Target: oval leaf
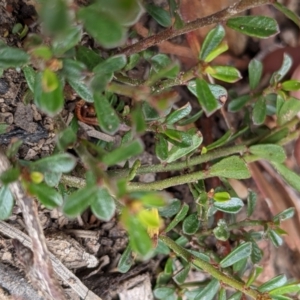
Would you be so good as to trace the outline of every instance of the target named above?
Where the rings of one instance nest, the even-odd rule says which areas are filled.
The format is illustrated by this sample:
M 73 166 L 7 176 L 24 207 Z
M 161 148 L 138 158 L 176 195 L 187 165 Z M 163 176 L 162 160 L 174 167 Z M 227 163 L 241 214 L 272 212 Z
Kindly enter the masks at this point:
M 277 22 L 273 18 L 262 16 L 245 16 L 241 17 L 234 17 L 229 19 L 226 24 L 229 27 L 237 31 L 250 36 L 254 37 L 263 38 L 267 38 L 278 33 L 279 33 L 279 28 Z
M 286 158 L 286 155 L 284 150 L 282 146 L 274 144 L 262 144 L 258 145 L 254 145 L 250 147 L 249 148 L 250 152 L 255 155 L 256 155 L 261 158 L 265 159 L 269 161 L 272 161 L 280 163 L 284 162 Z
M 205 72 L 212 76 L 212 77 L 225 82 L 232 83 L 233 83 L 241 79 L 242 77 L 240 72 L 235 68 L 231 66 L 210 66 L 205 69 Z
M 172 23 L 170 15 L 167 11 L 160 7 L 152 4 L 149 4 L 145 6 L 145 7 L 150 16 L 159 24 L 164 27 L 168 27 L 171 26 Z
M 0 189 L 0 220 L 4 220 L 10 217 L 11 215 L 14 204 L 14 201 L 13 196 L 7 186 L 2 186 Z
M 143 145 L 139 140 L 135 140 L 116 149 L 104 155 L 102 160 L 106 165 L 110 166 L 127 160 L 132 157 L 142 153 L 143 149 Z
M 15 67 L 20 67 L 25 64 L 29 62 L 30 57 L 27 53 L 20 49 L 16 48 L 8 47 L 2 47 L 4 46 L 0 47 L 0 69 L 4 69 L 12 67 L 17 68 Z
M 287 281 L 287 279 L 285 275 L 283 274 L 281 275 L 279 275 L 271 279 L 260 286 L 258 287 L 258 291 L 262 293 L 271 291 L 272 290 L 276 288 L 280 287 L 286 283 Z
M 94 215 L 99 219 L 105 221 L 109 221 L 113 216 L 114 215 L 116 206 L 113 197 L 109 194 L 107 190 L 103 188 L 98 188 L 97 191 L 97 195 L 96 200 L 94 200 L 91 204 L 91 208 Z
M 104 12 L 97 10 L 93 7 L 89 6 L 91 7 L 81 8 L 78 12 L 78 17 L 83 23 L 88 33 L 100 43 L 103 47 L 108 48 L 113 48 L 120 45 L 124 42 L 126 37 L 125 30 L 120 23 L 120 22 L 115 19 L 110 15 Z
M 184 203 L 180 210 L 171 222 L 167 227 L 165 230 L 165 232 L 167 232 L 174 228 L 178 223 L 184 219 L 189 209 L 189 206 L 185 203 Z
M 254 90 L 258 85 L 260 81 L 262 74 L 263 66 L 261 62 L 255 59 L 252 59 L 249 64 L 248 68 L 249 76 L 249 84 L 251 89 Z
M 284 165 L 276 162 L 272 162 L 272 164 L 275 168 L 278 171 L 285 181 L 295 189 L 298 191 L 300 191 L 300 176 L 295 173 L 289 169 Z
M 264 97 L 260 96 L 255 103 L 254 106 L 252 114 L 252 119 L 255 125 L 259 125 L 263 123 L 266 117 L 267 110 L 266 101 Z
M 92 186 L 84 186 L 86 187 L 80 189 L 68 196 L 65 202 L 63 207 L 63 211 L 67 216 L 71 217 L 75 217 L 82 213 L 83 211 L 87 209 L 89 205 L 95 201 L 97 201 L 98 192 L 96 186 L 90 187 Z
M 223 268 L 224 268 L 228 267 L 241 260 L 250 256 L 252 251 L 252 244 L 249 242 L 247 242 L 240 245 L 235 249 L 220 262 L 220 266 Z
M 219 289 L 220 285 L 219 281 L 217 279 L 213 279 L 195 296 L 194 300 L 204 300 L 202 299 L 209 300 L 213 300 Z
M 111 106 L 108 100 L 104 95 L 96 93 L 94 96 L 94 103 L 97 115 L 97 118 L 100 126 L 103 131 L 110 134 L 114 134 L 118 129 L 120 124 L 120 121 L 115 111 Z
M 196 213 L 194 213 L 190 215 L 183 221 L 182 228 L 182 229 L 185 234 L 192 235 L 192 234 L 196 233 L 199 228 L 200 224 L 200 222 Z
M 237 156 L 232 156 L 221 160 L 221 161 L 213 165 L 209 170 L 209 174 L 213 176 L 218 176 L 227 178 L 240 179 L 245 179 L 251 177 L 251 175 L 247 166 L 243 159 Z
M 28 187 L 29 192 L 37 197 L 41 203 L 45 206 L 50 209 L 52 209 L 58 206 L 62 205 L 63 201 L 62 197 L 59 192 L 43 183 L 39 183 L 41 184 L 29 184 Z
M 216 208 L 220 211 L 233 214 L 237 213 L 241 210 L 244 205 L 243 201 L 241 199 L 237 198 L 231 198 L 230 200 L 221 202 L 214 202 L 214 207 Z
M 225 36 L 225 31 L 223 27 L 224 26 L 218 25 L 216 27 L 211 30 L 210 31 L 206 36 L 202 44 L 202 45 L 199 57 L 201 60 L 206 61 L 205 59 L 206 59 L 211 52 L 217 48 L 222 41 Z
M 198 100 L 202 108 L 206 114 L 208 116 L 209 116 L 218 109 L 218 103 L 211 91 L 206 81 L 202 79 L 196 79 L 196 91 Z
M 31 163 L 32 169 L 37 170 L 43 172 L 49 171 L 52 172 L 61 173 L 65 173 L 69 172 L 75 167 L 76 163 L 76 159 L 71 155 L 67 153 L 61 153 L 63 154 L 58 154 L 43 158 L 35 162 Z

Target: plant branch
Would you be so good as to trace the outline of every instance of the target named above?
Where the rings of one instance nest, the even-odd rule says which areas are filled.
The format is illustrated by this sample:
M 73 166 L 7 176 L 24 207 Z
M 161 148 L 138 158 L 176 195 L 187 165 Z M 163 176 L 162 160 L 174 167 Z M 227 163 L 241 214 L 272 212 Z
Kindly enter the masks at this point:
M 243 282 L 237 280 L 223 273 L 217 268 L 213 265 L 193 255 L 185 249 L 177 244 L 177 243 L 168 237 L 164 235 L 160 235 L 159 239 L 169 247 L 173 251 L 179 256 L 188 262 L 190 262 L 194 265 L 201 268 L 204 271 L 208 273 L 213 277 L 220 281 L 221 283 L 231 287 L 245 294 L 254 299 L 267 300 L 271 299 L 270 295 L 263 294 L 251 288 L 246 286 Z
M 148 48 L 161 43 L 162 42 L 183 34 L 196 30 L 196 29 L 221 22 L 229 18 L 246 10 L 259 6 L 269 4 L 275 2 L 272 0 L 240 0 L 234 4 L 218 12 L 208 16 L 201 18 L 195 20 L 187 23 L 181 28 L 177 30 L 171 27 L 157 34 L 144 39 L 120 51 L 119 53 L 128 56 L 142 51 Z

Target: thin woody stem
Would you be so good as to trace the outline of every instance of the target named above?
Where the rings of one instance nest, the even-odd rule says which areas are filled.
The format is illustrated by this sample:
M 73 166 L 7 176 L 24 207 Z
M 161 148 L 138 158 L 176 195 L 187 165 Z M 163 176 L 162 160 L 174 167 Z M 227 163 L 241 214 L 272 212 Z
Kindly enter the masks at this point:
M 135 53 L 138 53 L 148 48 L 156 45 L 162 42 L 183 34 L 193 31 L 199 28 L 207 26 L 213 24 L 219 23 L 226 20 L 231 17 L 244 11 L 258 6 L 274 3 L 274 0 L 241 0 L 226 8 L 211 15 L 201 18 L 195 20 L 187 23 L 180 29 L 175 29 L 171 27 L 163 31 L 142 40 L 122 50 L 118 53 L 129 56 Z

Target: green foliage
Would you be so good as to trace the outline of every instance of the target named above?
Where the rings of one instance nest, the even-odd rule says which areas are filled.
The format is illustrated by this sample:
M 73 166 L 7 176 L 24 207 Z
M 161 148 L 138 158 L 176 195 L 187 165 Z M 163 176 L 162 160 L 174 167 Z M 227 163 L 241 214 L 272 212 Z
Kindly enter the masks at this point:
M 264 255 L 257 242 L 266 237 L 278 248 L 283 242 L 282 235 L 287 234 L 281 227 L 281 222 L 293 217 L 295 209 L 289 208 L 267 221 L 252 219 L 258 196 L 250 189 L 246 204 L 237 196 L 227 179 L 246 179 L 251 177 L 247 163 L 261 159 L 268 160 L 289 185 L 300 191 L 299 177 L 285 166 L 286 154 L 282 145 L 298 136 L 299 120 L 295 117 L 300 110 L 300 101 L 290 96 L 288 92 L 300 90 L 300 81 L 285 79 L 293 63 L 291 57 L 285 54 L 282 65 L 272 76 L 267 87 L 261 87 L 263 69 L 261 61 L 253 59 L 248 67 L 249 93 L 241 95 L 226 89 L 242 78 L 240 71 L 232 66 L 217 65 L 211 62 L 228 49 L 223 25 L 256 38 L 266 38 L 279 32 L 275 19 L 263 16 L 238 16 L 226 15 L 207 35 L 202 43 L 197 65 L 183 72 L 180 64 L 167 55 L 148 49 L 152 40 L 160 43 L 159 36 L 169 38 L 192 29 L 193 22 L 187 24 L 180 18 L 178 1 L 169 0 L 169 10 L 137 0 L 97 0 L 84 7 L 76 7 L 63 0 L 44 1 L 40 2 L 39 17 L 43 30 L 38 34 L 28 36 L 23 50 L 0 43 L 0 72 L 12 67 L 23 71 L 33 103 L 44 113 L 57 119 L 56 149 L 52 155 L 30 162 L 14 159 L 22 142 L 18 141 L 9 146 L 6 153 L 13 160 L 13 167 L 0 175 L 0 219 L 7 219 L 11 214 L 14 201 L 8 185 L 20 179 L 28 194 L 34 196 L 49 209 L 60 206 L 67 217 L 74 218 L 87 210 L 102 221 L 109 221 L 117 212 L 121 223 L 128 233 L 129 243 L 118 264 L 118 270 L 125 274 L 134 263 L 134 258 L 148 259 L 159 253 L 169 257 L 157 277 L 154 294 L 157 299 L 214 299 L 218 294 L 218 299 L 262 298 L 262 293 L 275 299 L 289 299 L 288 294 L 300 292 L 299 284 L 289 281 L 282 274 L 259 286 L 255 280 L 263 270 L 258 264 Z M 204 112 L 208 118 L 222 108 L 223 112 L 240 113 L 243 117 L 242 128 L 230 128 L 210 144 L 203 140 L 204 129 L 191 125 L 201 118 Z M 95 142 L 86 138 L 75 117 L 67 127 L 60 116 L 69 93 L 90 103 L 91 110 L 76 117 L 81 121 L 92 119 L 104 138 Z M 126 48 L 121 48 L 133 43 L 126 37 L 135 38 L 135 32 L 130 27 L 138 21 L 143 12 L 167 30 Z M 187 204 L 183 199 L 169 199 L 169 194 L 159 193 L 165 186 L 174 188 L 185 183 L 187 183 L 195 202 Z M 143 165 L 142 159 L 145 149 L 142 141 L 145 131 L 152 134 L 155 146 L 155 155 L 161 164 Z M 196 270 L 211 275 L 194 289 L 187 289 L 187 277 Z M 139 175 L 172 171 L 171 177 L 147 183 L 137 181 Z M 191 93 L 191 98 L 182 106 L 176 103 L 179 98 L 176 85 L 185 85 Z M 86 178 L 84 188 L 76 183 L 65 181 L 64 174 L 74 171 Z M 298 16 L 277 2 L 272 4 L 295 23 L 300 24 Z M 22 39 L 29 29 L 17 23 L 11 31 Z M 270 131 L 263 126 L 267 116 L 276 116 L 276 127 Z M 221 184 L 208 191 L 205 180 L 212 177 L 219 177 Z M 148 70 L 142 78 L 132 77 L 136 67 L 145 64 Z M 226 245 L 227 252 L 217 251 L 208 241 L 217 241 Z M 248 217 L 238 222 L 236 216 L 245 205 Z M 236 291 L 230 296 L 226 294 L 227 287 Z M 0 133 L 6 132 L 5 124 L 0 124 Z M 229 96 L 233 95 L 228 106 L 224 105 Z M 220 84 L 211 84 L 212 79 L 220 80 Z M 71 147 L 77 158 L 67 152 Z M 90 42 L 82 44 L 83 35 Z M 95 50 L 87 46 L 96 44 Z M 248 231 L 247 226 L 255 228 Z

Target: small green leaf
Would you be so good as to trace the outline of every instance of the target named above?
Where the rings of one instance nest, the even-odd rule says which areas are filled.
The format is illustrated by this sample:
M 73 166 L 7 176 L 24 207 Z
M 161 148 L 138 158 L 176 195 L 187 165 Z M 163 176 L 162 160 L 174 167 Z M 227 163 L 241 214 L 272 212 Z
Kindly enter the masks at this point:
M 82 213 L 87 209 L 90 204 L 97 200 L 98 193 L 97 189 L 99 189 L 95 186 L 85 186 L 68 196 L 65 202 L 63 207 L 63 211 L 67 216 L 71 217 L 75 217 Z
M 139 220 L 135 217 L 127 215 L 127 218 L 124 213 L 124 212 L 124 210 L 122 214 L 124 219 L 126 218 L 125 223 L 126 221 L 126 226 L 129 236 L 130 244 L 132 248 L 133 251 L 138 253 L 143 256 L 146 256 L 152 249 L 152 242 L 146 230 Z
M 249 193 L 247 199 L 247 217 L 249 217 L 253 214 L 256 204 L 257 198 L 257 194 L 251 190 L 249 190 Z
M 275 2 L 271 4 L 280 11 L 288 18 L 291 20 L 300 28 L 300 19 L 298 15 L 294 12 L 289 9 L 284 5 L 278 2 Z
M 28 185 L 28 189 L 30 193 L 36 196 L 43 205 L 50 209 L 52 209 L 58 206 L 62 206 L 63 201 L 62 197 L 59 192 L 45 184 L 44 183 L 36 184 L 32 183 Z
M 231 198 L 230 200 L 221 202 L 214 202 L 214 207 L 221 211 L 228 213 L 235 214 L 239 212 L 242 208 L 244 205 L 243 201 L 241 199 L 237 198 Z
M 226 101 L 228 97 L 228 93 L 226 89 L 223 87 L 219 85 L 213 84 L 208 84 L 208 86 L 210 90 L 217 102 L 217 109 L 221 108 L 222 106 Z M 193 94 L 197 97 L 197 87 L 195 79 L 188 82 L 188 88 L 191 92 Z
M 208 116 L 209 116 L 218 109 L 218 103 L 211 91 L 206 81 L 202 79 L 196 79 L 196 91 L 198 100 L 202 108 L 206 114 Z
M 48 60 L 52 58 L 53 54 L 51 50 L 48 46 L 47 46 L 42 45 L 35 48 L 30 51 L 31 55 L 39 59 Z
M 199 228 L 200 224 L 200 222 L 196 213 L 192 213 L 194 214 L 190 214 L 189 216 L 185 218 L 182 225 L 182 229 L 184 234 L 191 235 L 195 233 L 196 233 Z
M 95 0 L 95 5 L 92 5 L 92 8 L 98 10 L 105 12 L 114 17 L 119 22 L 124 26 L 129 26 L 133 25 L 137 22 L 141 15 L 144 11 L 141 4 L 139 0 L 114 0 L 110 1 L 104 0 L 97 0 L 96 2 Z
M 201 51 L 200 50 L 199 58 L 203 61 L 207 61 L 206 59 L 211 53 L 213 51 L 219 46 L 225 36 L 225 31 L 223 27 L 224 26 L 218 25 L 216 27 L 211 30 L 210 31 L 206 36 L 202 44 Z
M 255 125 L 259 125 L 263 123 L 265 119 L 266 115 L 266 101 L 264 97 L 262 96 L 260 96 L 255 103 L 254 106 L 252 114 L 252 119 Z
M 189 206 L 185 203 L 184 203 L 181 208 L 179 212 L 177 214 L 169 224 L 165 230 L 164 230 L 166 233 L 172 229 L 180 222 L 184 219 L 188 212 L 189 208 Z
M 278 119 L 277 121 L 279 125 L 282 125 L 286 123 L 295 117 L 300 110 L 300 100 L 292 97 L 291 96 L 288 100 L 283 103 L 279 111 L 278 115 Z
M 156 156 L 162 161 L 164 161 L 167 159 L 168 155 L 168 143 L 167 141 L 162 134 L 157 134 L 156 136 L 155 151 Z
M 279 222 L 292 218 L 294 216 L 295 212 L 295 208 L 293 207 L 286 209 L 283 211 L 279 213 L 273 217 L 273 221 L 276 222 L 281 221 Z
M 170 199 L 168 204 L 164 207 L 158 209 L 159 213 L 160 216 L 162 217 L 169 218 L 177 214 L 181 207 L 181 201 L 175 198 L 174 199 Z
M 226 24 L 229 27 L 237 31 L 250 36 L 260 38 L 267 38 L 276 34 L 279 32 L 279 28 L 277 22 L 272 18 L 264 16 L 243 16 L 241 17 L 233 17 L 228 20 Z
M 272 162 L 272 164 L 278 172 L 289 185 L 298 191 L 300 191 L 300 176 L 289 169 L 284 165 L 276 162 Z
M 76 59 L 79 61 L 84 63 L 89 70 L 93 70 L 99 63 L 103 61 L 103 60 L 100 55 L 101 54 L 96 53 L 95 51 L 88 48 L 86 46 L 78 45 L 76 48 Z
M 103 131 L 110 134 L 114 134 L 118 129 L 120 124 L 120 121 L 115 111 L 111 106 L 106 96 L 96 93 L 94 96 L 94 103 L 97 115 L 97 120 L 98 118 L 99 125 Z
M 252 90 L 256 89 L 261 79 L 262 74 L 263 66 L 261 62 L 255 59 L 252 59 L 249 64 L 248 68 L 249 76 L 249 85 L 251 89 Z
M 273 161 L 279 163 L 283 163 L 286 159 L 286 155 L 284 150 L 282 146 L 274 144 L 260 144 L 258 145 L 254 145 L 249 147 L 250 152 L 255 155 L 261 158 L 269 161 Z
M 111 166 L 116 164 L 120 162 L 128 160 L 130 158 L 142 153 L 144 148 L 142 143 L 138 140 L 135 140 L 118 148 L 108 153 L 103 156 L 103 161 L 107 166 Z
M 12 67 L 12 68 L 21 67 L 25 64 L 29 62 L 30 57 L 27 53 L 20 49 L 4 46 L 3 48 L 1 45 L 0 50 L 0 69 L 6 69 Z
M 22 68 L 22 69 L 28 86 L 31 91 L 34 92 L 35 81 L 36 73 L 32 67 L 27 65 Z
M 229 105 L 228 106 L 228 111 L 232 112 L 236 112 L 240 110 L 244 107 L 246 103 L 248 103 L 251 98 L 250 99 L 250 95 L 244 95 L 230 101 Z
M 227 192 L 217 192 L 215 193 L 214 194 L 213 199 L 218 202 L 221 202 L 230 200 L 231 197 L 229 193 Z
M 236 275 L 242 277 L 245 271 L 246 271 L 248 258 L 244 258 L 242 259 L 237 262 L 233 264 L 233 272 L 238 274 Z
M 153 294 L 154 292 L 154 296 L 158 299 L 163 300 L 168 299 L 166 298 L 174 294 L 175 292 L 175 288 L 167 287 L 159 287 L 155 289 L 154 288 Z
M 47 31 L 52 34 L 59 33 L 67 29 L 70 24 L 70 15 L 68 11 L 67 2 L 63 0 L 54 0 L 50 1 L 45 0 L 41 1 L 41 5 L 42 4 L 39 12 L 42 22 L 42 24 Z
M 160 117 L 157 111 L 152 107 L 150 105 L 148 102 L 144 101 L 142 104 L 142 111 L 146 121 L 151 121 L 159 119 Z
M 237 292 L 236 292 L 227 299 L 229 300 L 240 300 L 242 298 L 243 294 L 243 293 L 239 291 Z
M 260 262 L 263 257 L 263 252 L 259 247 L 255 241 L 250 242 L 252 243 L 252 248 L 251 259 L 252 263 L 256 264 L 256 263 Z
M 186 267 L 185 267 L 175 275 L 173 276 L 173 280 L 179 285 L 183 284 L 185 281 L 187 277 L 191 267 L 189 263 Z
M 213 300 L 219 289 L 220 285 L 219 281 L 217 279 L 213 279 L 195 296 L 194 300 L 204 300 L 202 299 L 209 300 Z
M 83 23 L 86 30 L 99 44 L 106 48 L 113 48 L 121 45 L 124 43 L 126 36 L 125 32 L 126 32 L 125 28 L 112 16 L 102 11 L 96 9 L 92 6 L 87 6 L 89 7 L 82 8 L 77 12 L 78 17 Z
M 281 86 L 282 89 L 286 91 L 296 91 L 300 89 L 300 81 L 296 80 L 289 80 L 284 82 L 283 82 Z
M 271 134 L 265 138 L 262 139 L 261 142 L 266 143 L 277 143 L 279 142 L 286 137 L 289 133 L 289 132 L 288 128 L 282 128 L 277 131 Z
M 273 73 L 273 74 L 270 80 L 270 83 L 275 84 L 279 82 L 288 72 L 292 66 L 293 62 L 291 57 L 288 54 L 284 53 L 283 57 L 283 61 L 281 66 L 279 70 Z
M 153 19 L 159 24 L 164 27 L 170 27 L 172 23 L 172 21 L 170 15 L 167 11 L 160 7 L 152 4 L 149 4 L 145 6 L 145 8 L 146 10 Z
M 76 159 L 71 155 L 67 153 L 61 153 L 63 154 L 58 154 L 46 157 L 43 158 L 31 163 L 31 167 L 33 170 L 37 170 L 43 172 L 47 172 L 47 171 L 59 173 L 65 173 L 69 172 L 75 167 L 76 163 Z
M 275 289 L 270 291 L 269 293 L 271 296 L 284 295 L 282 294 L 293 293 L 298 293 L 300 290 L 300 284 L 298 283 L 293 283 Z
M 258 291 L 262 293 L 268 292 L 279 287 L 283 286 L 287 281 L 287 279 L 285 275 L 283 274 L 281 275 L 279 275 L 271 279 L 260 286 L 258 287 Z
M 51 187 L 55 187 L 58 186 L 59 183 L 62 175 L 62 173 L 50 172 L 45 172 L 44 175 L 44 180 L 47 185 Z M 37 173 L 39 173 L 38 171 Z M 41 176 L 40 174 L 39 176 Z
M 207 151 L 209 151 L 216 148 L 220 147 L 227 143 L 227 142 L 231 137 L 233 133 L 232 130 L 228 130 L 223 136 L 216 141 L 211 144 L 210 144 L 206 147 Z
M 224 41 L 220 43 L 215 49 L 211 51 L 209 55 L 206 57 L 204 61 L 208 63 L 215 59 L 217 57 L 224 52 L 228 50 L 228 45 L 226 41 Z
M 209 170 L 209 174 L 212 176 L 218 176 L 227 178 L 242 179 L 250 178 L 252 176 L 251 175 L 245 162 L 243 159 L 237 156 L 232 156 L 223 159 L 219 162 L 213 165 Z
M 149 207 L 154 207 L 158 208 L 163 207 L 166 203 L 165 197 L 162 194 L 158 193 L 152 193 L 147 192 L 141 196 L 139 196 L 139 200 L 143 203 L 144 206 Z
M 252 251 L 252 244 L 249 242 L 247 242 L 240 245 L 229 254 L 220 262 L 220 266 L 223 268 L 224 268 L 228 267 L 241 260 L 250 256 Z
M 226 300 L 227 299 L 226 296 L 226 289 L 222 287 L 219 292 L 218 296 L 218 300 Z
M 68 79 L 70 79 L 75 81 L 83 79 L 85 77 L 84 72 L 86 72 L 86 66 L 82 63 L 78 61 L 76 61 L 72 59 L 63 59 L 62 61 L 63 63 L 63 67 L 60 72 L 64 76 Z
M 80 42 L 82 35 L 82 30 L 81 26 L 75 26 L 67 29 L 66 31 L 62 32 L 61 31 L 59 35 L 56 35 L 52 41 L 52 50 L 55 56 L 60 56 L 75 46 Z
M 174 129 L 167 128 L 163 133 L 169 142 L 179 147 L 190 147 L 192 144 L 193 143 L 192 138 L 192 134 L 188 133 L 190 132 L 185 132 Z
M 14 204 L 14 201 L 13 196 L 10 191 L 8 187 L 4 185 L 0 189 L 0 220 L 4 220 L 10 217 L 11 215 Z
M 194 123 L 202 116 L 203 112 L 201 109 L 200 111 L 199 111 L 192 116 L 178 122 L 178 125 L 183 126 L 188 125 Z
M 221 218 L 218 222 L 217 228 L 216 226 L 213 231 L 213 232 L 215 236 L 218 240 L 225 241 L 227 241 L 230 235 L 230 232 L 227 225 L 226 221 L 222 219 Z
M 262 272 L 263 270 L 264 269 L 260 266 L 254 266 L 254 267 L 249 276 L 246 284 L 247 287 L 251 286 L 252 284 Z
M 130 246 L 131 245 L 128 245 L 122 254 L 118 263 L 118 264 L 117 268 L 120 273 L 127 273 L 132 265 L 133 265 L 134 261 L 132 255 L 132 250 Z
M 135 127 L 135 131 L 138 133 L 144 133 L 146 130 L 146 123 L 142 113 L 141 107 L 139 106 L 137 107 L 136 107 L 131 111 L 131 115 L 133 126 Z
M 231 66 L 210 66 L 205 69 L 205 72 L 210 75 L 214 78 L 225 82 L 232 83 L 233 83 L 241 79 L 242 77 L 239 71 L 235 68 Z
M 188 116 L 192 109 L 192 108 L 189 102 L 187 104 L 180 108 L 174 111 L 167 116 L 165 122 L 166 124 L 170 125 L 175 123 L 187 116 Z
M 126 63 L 127 63 L 126 56 L 124 55 L 118 55 L 110 57 L 104 61 L 100 62 L 96 67 L 94 67 L 93 71 L 97 76 L 101 76 L 101 75 L 113 73 L 120 70 L 125 67 Z
M 9 169 L 5 171 L 0 174 L 0 180 L 2 183 L 2 184 L 6 185 L 15 181 L 18 180 L 20 173 L 20 169 L 18 168 L 9 168 Z
M 200 131 L 196 131 L 198 132 L 193 133 L 192 138 L 192 145 L 188 147 L 182 147 L 176 146 L 174 145 L 169 152 L 168 157 L 166 160 L 167 163 L 170 163 L 177 160 L 178 159 L 189 154 L 193 151 L 197 149 L 201 144 L 203 140 L 203 137 Z
M 84 82 L 80 80 L 76 80 L 69 78 L 68 77 L 68 82 L 70 85 L 78 95 L 79 97 L 88 102 L 94 102 L 93 94 L 92 93 L 90 89 Z
M 47 69 L 46 69 L 41 73 L 37 74 L 35 82 L 34 93 L 34 101 L 38 108 L 49 115 L 53 116 L 57 114 L 62 110 L 64 103 L 63 91 L 63 87 L 60 81 L 55 73 Z
M 281 237 L 275 232 L 277 231 L 271 230 L 268 231 L 268 236 L 275 247 L 278 247 L 282 245 L 283 241 Z
M 105 221 L 109 221 L 113 216 L 114 215 L 116 206 L 113 198 L 108 192 L 105 188 L 98 188 L 97 191 L 97 195 L 96 200 L 94 200 L 91 204 L 91 209 L 94 215 L 99 219 Z

